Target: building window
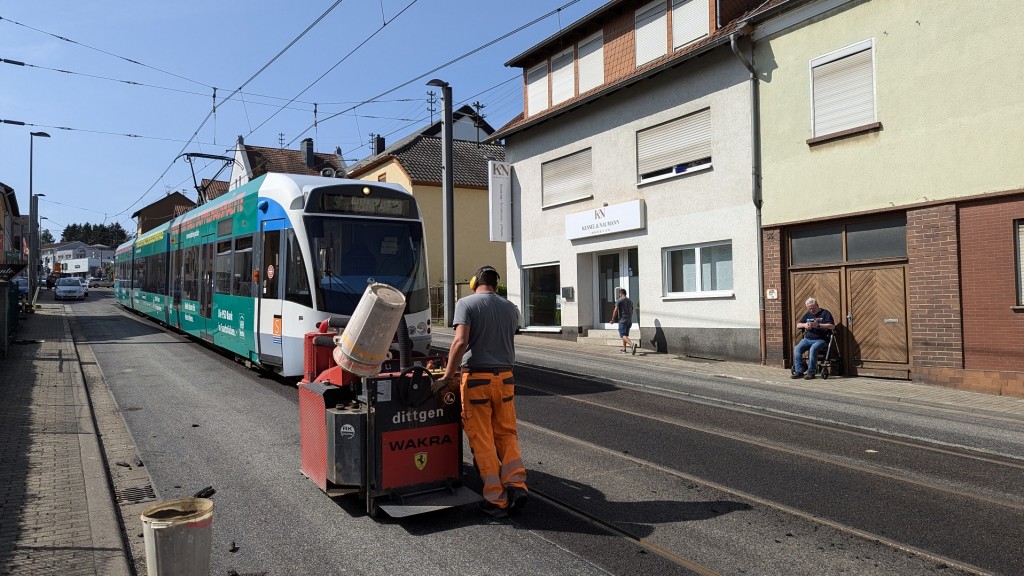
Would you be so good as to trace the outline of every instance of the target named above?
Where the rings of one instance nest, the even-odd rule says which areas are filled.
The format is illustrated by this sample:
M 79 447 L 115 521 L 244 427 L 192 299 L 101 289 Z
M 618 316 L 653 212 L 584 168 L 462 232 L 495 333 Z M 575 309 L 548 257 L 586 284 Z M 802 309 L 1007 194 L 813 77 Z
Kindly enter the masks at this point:
M 706 109 L 681 118 L 638 132 L 637 137 L 638 179 L 641 182 L 660 179 L 711 165 L 711 137 L 710 110 Z
M 534 115 L 548 108 L 547 61 L 527 71 L 527 115 Z
M 1016 234 L 1016 262 L 1017 284 L 1017 306 L 1024 306 L 1024 220 L 1018 220 L 1015 222 Z
M 674 49 L 678 49 L 708 35 L 710 18 L 709 11 L 709 3 L 705 0 L 673 0 L 672 7 L 672 32 Z
M 553 105 L 563 102 L 572 98 L 575 94 L 574 50 L 570 48 L 553 57 L 551 61 L 551 97 Z
M 732 252 L 731 243 L 722 243 L 666 249 L 664 253 L 665 277 L 664 291 L 668 297 L 695 295 L 699 296 L 730 295 L 733 288 Z
M 553 326 L 561 326 L 560 274 L 558 265 L 549 265 L 529 268 L 524 268 L 525 320 L 526 326 L 536 327 Z
M 387 177 L 386 173 L 382 173 L 377 176 L 377 181 L 380 182 L 385 182 L 387 181 Z
M 790 261 L 793 266 L 801 266 L 887 259 L 903 259 L 907 258 L 906 223 L 905 215 L 896 217 L 830 225 L 794 230 L 789 233 L 790 243 Z
M 546 208 L 592 197 L 592 158 L 591 149 L 587 149 L 542 164 L 542 206 Z
M 811 60 L 812 128 L 814 138 L 872 124 L 876 121 L 873 55 L 873 40 L 867 40 Z
M 603 36 L 601 31 L 585 39 L 579 43 L 578 54 L 579 94 L 581 94 L 604 84 Z
M 636 66 L 639 67 L 666 54 L 668 41 L 667 34 L 667 23 L 666 4 L 664 0 L 658 0 L 646 5 L 635 11 L 635 30 Z

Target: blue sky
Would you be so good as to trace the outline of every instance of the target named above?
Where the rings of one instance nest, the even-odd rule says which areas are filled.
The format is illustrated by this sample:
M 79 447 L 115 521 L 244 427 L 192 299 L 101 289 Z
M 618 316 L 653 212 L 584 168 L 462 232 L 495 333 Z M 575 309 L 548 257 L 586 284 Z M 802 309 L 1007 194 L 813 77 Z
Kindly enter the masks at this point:
M 29 213 L 29 132 L 44 131 L 52 137 L 34 139 L 33 191 L 38 194 L 42 229 L 49 229 L 58 240 L 65 225 L 119 222 L 132 233 L 131 213 L 175 190 L 195 199 L 191 170 L 185 159 L 174 160 L 182 151 L 226 155 L 240 134 L 249 145 L 298 147 L 300 139 L 314 137 L 317 152 L 331 152 L 339 146 L 349 164 L 368 155 L 369 133 L 382 134 L 391 143 L 429 122 L 428 99 L 428 80 L 436 77 L 451 83 L 455 106 L 480 101 L 487 121 L 496 129 L 522 111 L 521 69 L 504 67 L 504 63 L 604 4 L 607 0 L 476 0 L 327 0 L 277 1 L 180 0 L 173 2 L 36 0 L 0 3 L 0 58 L 26 63 L 26 67 L 0 63 L 0 119 L 26 122 L 26 127 L 0 123 L 0 181 L 15 189 L 22 214 Z M 561 8 L 557 13 L 439 70 L 431 71 Z M 212 177 L 219 166 L 196 163 L 197 177 Z M 211 114 L 215 86 L 218 104 L 216 114 Z

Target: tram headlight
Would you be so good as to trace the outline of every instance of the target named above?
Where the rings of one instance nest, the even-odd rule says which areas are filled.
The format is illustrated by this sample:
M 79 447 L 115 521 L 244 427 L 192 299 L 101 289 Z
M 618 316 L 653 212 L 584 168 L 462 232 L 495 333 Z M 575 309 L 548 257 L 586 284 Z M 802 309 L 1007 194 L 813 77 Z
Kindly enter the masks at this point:
M 427 327 L 425 322 L 419 322 L 416 326 L 416 330 L 418 334 L 422 334 L 426 333 Z
M 408 331 L 410 336 L 415 336 L 417 331 L 417 327 L 413 325 L 409 325 L 408 327 Z

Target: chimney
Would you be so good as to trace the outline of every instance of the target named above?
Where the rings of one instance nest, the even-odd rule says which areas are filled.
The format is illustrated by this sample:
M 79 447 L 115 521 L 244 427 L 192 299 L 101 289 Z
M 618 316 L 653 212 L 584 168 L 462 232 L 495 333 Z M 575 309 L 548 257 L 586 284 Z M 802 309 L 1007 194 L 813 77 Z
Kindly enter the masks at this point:
M 385 138 L 380 135 L 376 135 L 374 142 L 374 155 L 378 155 L 384 152 L 385 146 Z
M 309 168 L 314 168 L 315 162 L 313 151 L 313 138 L 307 138 L 302 140 L 300 144 L 305 166 Z

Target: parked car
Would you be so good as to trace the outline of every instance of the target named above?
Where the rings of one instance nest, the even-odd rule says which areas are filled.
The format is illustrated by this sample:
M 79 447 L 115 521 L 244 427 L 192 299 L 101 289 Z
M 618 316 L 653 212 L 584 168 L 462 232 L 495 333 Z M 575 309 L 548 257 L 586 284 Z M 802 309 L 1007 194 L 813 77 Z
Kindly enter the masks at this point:
M 113 287 L 113 278 L 90 277 L 89 279 L 90 287 Z
M 54 299 L 59 300 L 76 299 L 83 300 L 87 293 L 83 284 L 79 278 L 68 277 L 70 278 L 60 278 L 57 282 L 54 294 Z

